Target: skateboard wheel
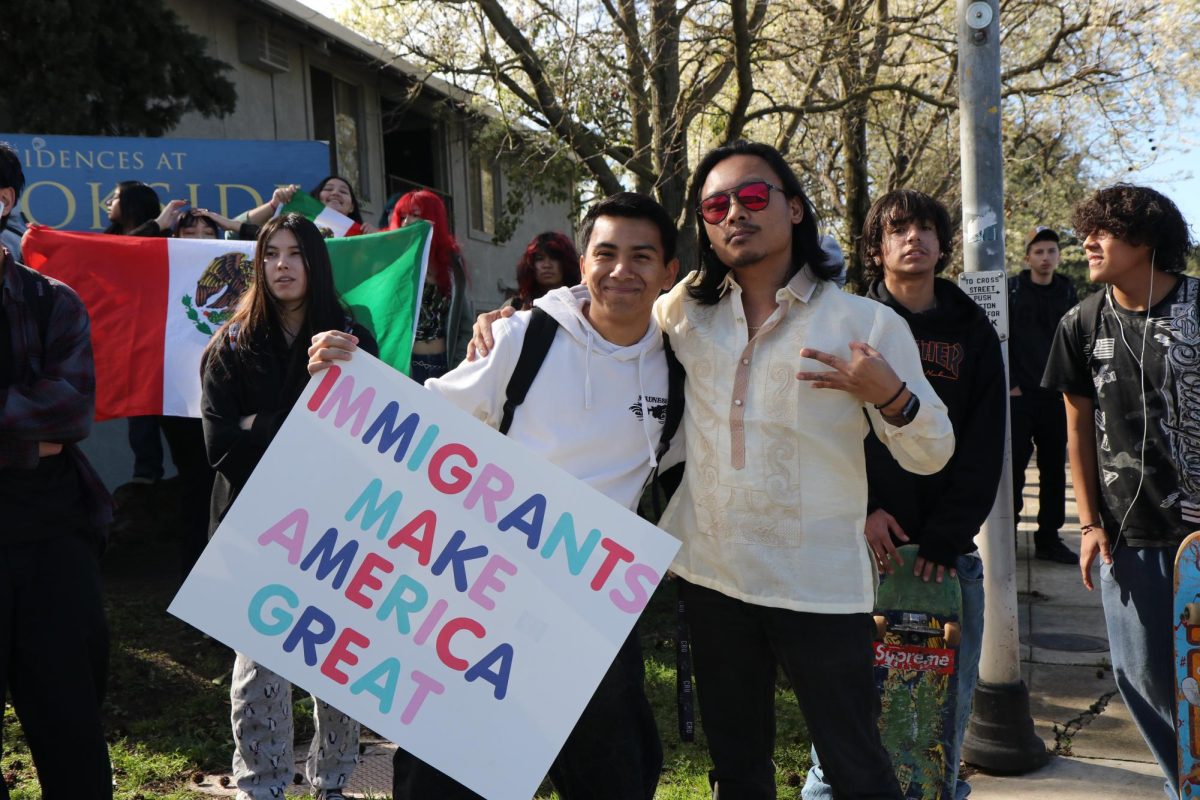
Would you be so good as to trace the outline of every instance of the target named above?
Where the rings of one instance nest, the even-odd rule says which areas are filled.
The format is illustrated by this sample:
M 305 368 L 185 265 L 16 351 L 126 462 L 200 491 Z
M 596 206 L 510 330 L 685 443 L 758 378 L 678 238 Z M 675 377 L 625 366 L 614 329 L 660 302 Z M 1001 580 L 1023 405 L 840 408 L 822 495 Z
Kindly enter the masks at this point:
M 1185 608 L 1185 615 L 1187 623 L 1194 626 L 1200 626 L 1200 603 L 1193 602 L 1187 604 Z
M 886 617 L 880 615 L 876 615 L 873 617 L 876 629 L 876 640 L 883 640 L 887 631 L 887 626 Z
M 961 637 L 961 629 L 959 624 L 955 622 L 946 622 L 944 628 L 944 639 L 947 646 L 952 647 L 958 647 Z

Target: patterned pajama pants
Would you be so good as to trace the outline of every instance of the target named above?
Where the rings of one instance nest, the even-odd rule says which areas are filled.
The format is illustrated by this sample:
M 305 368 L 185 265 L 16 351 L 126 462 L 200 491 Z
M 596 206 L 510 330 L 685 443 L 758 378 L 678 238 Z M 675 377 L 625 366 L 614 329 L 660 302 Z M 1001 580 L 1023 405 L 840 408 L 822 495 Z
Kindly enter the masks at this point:
M 233 775 L 238 791 L 237 800 L 265 800 L 269 798 L 283 798 L 285 789 L 293 780 L 293 745 L 292 688 L 290 682 L 238 652 L 233 671 L 231 690 L 233 734 L 234 738 Z M 310 745 L 305 765 L 305 777 L 315 789 L 339 789 L 346 784 L 358 760 L 359 723 L 321 700 L 314 698 L 316 732 Z

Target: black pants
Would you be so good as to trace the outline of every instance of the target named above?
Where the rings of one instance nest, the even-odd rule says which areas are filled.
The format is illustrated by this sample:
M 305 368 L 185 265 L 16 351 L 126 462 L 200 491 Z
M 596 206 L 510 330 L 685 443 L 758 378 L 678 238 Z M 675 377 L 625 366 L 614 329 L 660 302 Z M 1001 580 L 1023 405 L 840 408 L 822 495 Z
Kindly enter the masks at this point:
M 652 711 L 644 691 L 644 666 L 636 626 L 621 648 L 552 765 L 548 774 L 559 796 L 565 800 L 653 800 L 663 762 L 661 744 Z M 474 800 L 480 796 L 403 750 L 398 748 L 393 760 L 393 796 L 395 800 Z
M 714 765 L 709 781 L 717 787 L 721 800 L 772 800 L 777 796 L 773 759 L 775 744 L 775 695 L 777 664 L 782 667 L 793 689 L 835 798 L 902 798 L 899 787 L 878 730 L 880 704 L 873 673 L 874 624 L 869 614 L 813 614 L 751 604 L 681 580 L 680 597 L 684 601 L 691 636 L 700 718 Z
M 1061 394 L 1039 389 L 1017 396 L 1010 396 L 1011 415 L 1014 516 L 1019 520 L 1022 508 L 1026 469 L 1036 443 L 1039 480 L 1039 506 L 1035 542 L 1041 546 L 1057 541 L 1059 531 L 1065 521 L 1065 471 L 1067 436 L 1064 403 Z
M 129 445 L 134 456 L 134 464 L 133 477 L 147 481 L 156 481 L 162 478 L 164 473 L 161 437 L 157 416 L 138 416 L 128 418 L 127 436 Z
M 215 473 L 209 463 L 206 451 L 201 419 L 165 416 L 157 418 L 170 449 L 172 459 L 179 473 L 180 487 L 180 569 L 183 576 L 187 575 L 207 545 L 208 537 L 210 503 Z
M 108 666 L 108 631 L 104 613 L 97 546 L 93 536 L 79 534 L 21 544 L 0 545 L 0 697 L 8 690 L 29 746 L 45 800 L 74 800 L 112 797 L 110 763 L 100 717 Z M 0 799 L 10 797 L 4 782 L 0 781 Z

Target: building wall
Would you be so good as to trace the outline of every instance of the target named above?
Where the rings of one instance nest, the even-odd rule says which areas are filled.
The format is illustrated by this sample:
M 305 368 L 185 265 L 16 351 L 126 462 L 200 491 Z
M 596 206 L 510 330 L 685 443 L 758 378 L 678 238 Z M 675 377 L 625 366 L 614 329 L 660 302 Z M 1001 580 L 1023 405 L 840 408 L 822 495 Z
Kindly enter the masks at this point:
M 225 119 L 206 119 L 197 113 L 188 114 L 170 135 L 179 138 L 248 139 L 312 139 L 313 123 L 310 68 L 315 66 L 359 88 L 363 110 L 362 123 L 365 143 L 364 186 L 356 187 L 365 218 L 376 222 L 386 201 L 381 98 L 401 96 L 407 91 L 399 77 L 316 30 L 301 25 L 280 12 L 269 2 L 246 3 L 217 0 L 204 4 L 180 0 L 166 0 L 190 29 L 208 38 L 210 54 L 234 67 L 228 74 L 238 90 L 237 109 Z M 532 201 L 511 241 L 495 246 L 486 235 L 472 230 L 469 176 L 469 144 L 463 119 L 451 119 L 443 125 L 443 141 L 439 143 L 446 174 L 439 189 L 453 195 L 454 228 L 471 274 L 471 296 L 479 310 L 487 310 L 498 306 L 501 296 L 496 283 L 515 286 L 515 265 L 531 237 L 544 230 L 572 231 L 568 204 Z M 286 38 L 291 71 L 273 74 L 243 63 L 238 56 L 238 22 L 251 19 L 267 24 Z M 501 195 L 508 184 L 501 175 Z
M 221 139 L 311 139 L 313 126 L 310 67 L 315 66 L 360 88 L 365 142 L 365 187 L 357 187 L 366 219 L 377 220 L 386 200 L 380 97 L 403 95 L 402 83 L 321 34 L 289 20 L 272 6 L 276 2 L 286 4 L 288 0 L 237 3 L 221 0 L 199 3 L 184 0 L 165 0 L 189 28 L 208 39 L 210 54 L 234 67 L 227 75 L 235 84 L 239 98 L 235 112 L 223 119 L 206 119 L 197 113 L 188 114 L 170 136 L 178 138 Z M 501 297 L 496 282 L 515 287 L 515 266 L 530 238 L 547 229 L 572 232 L 567 205 L 532 201 L 517 232 L 507 244 L 493 245 L 488 236 L 471 230 L 468 127 L 461 118 L 452 118 L 441 126 L 443 132 L 438 147 L 445 169 L 444 186 L 435 187 L 453 196 L 454 228 L 468 266 L 471 296 L 479 312 L 498 307 Z M 132 457 L 125 440 L 126 424 L 122 419 L 95 425 L 92 435 L 82 446 L 111 490 L 128 480 L 132 473 Z M 274 74 L 240 62 L 238 46 L 238 22 L 252 18 L 273 26 L 286 36 L 290 71 Z M 168 476 L 175 473 L 164 445 Z M 501 197 L 508 187 L 501 176 Z

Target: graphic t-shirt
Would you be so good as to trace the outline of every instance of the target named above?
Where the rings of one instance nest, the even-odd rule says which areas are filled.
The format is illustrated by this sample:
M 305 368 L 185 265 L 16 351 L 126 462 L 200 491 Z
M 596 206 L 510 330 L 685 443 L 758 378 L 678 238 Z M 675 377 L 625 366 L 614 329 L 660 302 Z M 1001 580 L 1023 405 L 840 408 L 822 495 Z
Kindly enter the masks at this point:
M 1094 401 L 1101 521 L 1111 541 L 1120 533 L 1123 541 L 1134 546 L 1173 546 L 1200 525 L 1200 315 L 1198 311 L 1200 280 L 1181 276 L 1173 290 L 1147 313 L 1122 309 L 1106 291 L 1093 295 L 1069 311 L 1059 325 L 1043 381 L 1043 387 L 1090 398 Z

